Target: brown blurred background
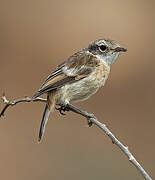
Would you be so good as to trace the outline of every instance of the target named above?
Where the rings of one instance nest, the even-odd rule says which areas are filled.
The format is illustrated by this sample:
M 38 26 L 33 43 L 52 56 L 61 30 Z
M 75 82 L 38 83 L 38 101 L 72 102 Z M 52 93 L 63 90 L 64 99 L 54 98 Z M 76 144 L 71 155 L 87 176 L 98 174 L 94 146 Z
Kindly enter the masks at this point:
M 97 1 L 81 0 L 77 1 L 35 0 L 0 0 L 0 95 L 5 91 L 8 98 L 11 99 L 26 96 L 32 96 L 39 87 L 48 74 L 61 62 L 76 51 L 85 47 L 92 41 L 99 38 L 108 37 L 116 40 L 123 46 L 128 48 L 128 52 L 120 55 L 119 60 L 114 64 L 109 78 L 104 88 L 103 88 L 89 100 L 75 105 L 83 109 L 94 113 L 100 121 L 105 123 L 120 140 L 129 147 L 131 151 L 152 177 L 155 177 L 155 140 L 155 114 L 154 110 L 155 106 L 155 85 L 154 81 L 155 73 L 154 69 L 155 65 L 155 41 L 154 36 L 155 20 L 155 4 L 153 0 L 133 0 L 128 1 L 118 0 Z M 96 127 L 86 128 L 87 123 L 85 119 L 79 116 L 69 112 L 66 116 L 60 116 L 58 112 L 54 112 L 50 117 L 44 138 L 41 144 L 37 144 L 38 131 L 44 107 L 44 104 L 38 103 L 26 103 L 10 108 L 0 122 L 0 179 L 7 180 L 35 180 L 50 179 L 59 180 L 100 179 L 127 180 L 134 179 L 138 180 L 142 179 L 141 175 L 116 146 L 112 144 L 108 137 Z M 0 101 L 0 110 L 5 105 Z

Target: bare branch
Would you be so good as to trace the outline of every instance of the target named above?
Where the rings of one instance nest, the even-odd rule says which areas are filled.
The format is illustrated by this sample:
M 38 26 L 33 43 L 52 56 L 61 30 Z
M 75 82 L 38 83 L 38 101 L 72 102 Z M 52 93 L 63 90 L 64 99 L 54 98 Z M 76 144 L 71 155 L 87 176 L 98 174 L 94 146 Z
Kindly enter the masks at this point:
M 10 101 L 9 102 L 5 96 L 5 94 L 3 94 L 2 98 L 2 102 L 3 101 L 5 105 L 0 114 L 0 118 L 2 115 L 3 117 L 6 110 L 9 106 L 13 106 L 19 103 L 24 102 L 40 102 L 38 101 L 43 102 L 47 102 L 47 100 L 39 97 L 35 99 L 34 99 L 27 97 L 17 99 Z
M 134 165 L 144 178 L 146 180 L 152 180 L 151 178 L 143 168 L 138 162 L 133 155 L 132 155 L 127 146 L 123 145 L 113 134 L 106 126 L 106 125 L 98 121 L 96 117 L 92 114 L 88 113 L 87 112 L 77 108 L 78 107 L 72 106 L 74 105 L 68 104 L 67 106 L 64 104 L 57 104 L 64 107 L 66 106 L 67 109 L 73 112 L 81 115 L 88 119 L 88 125 L 90 122 L 96 125 L 97 126 L 109 136 L 113 143 L 117 145 L 121 150 L 128 158 L 130 162 Z M 26 102 L 47 102 L 47 100 L 42 98 L 38 98 L 34 99 L 28 97 L 12 100 L 14 101 L 8 101 L 5 96 L 4 94 L 2 98 L 2 99 L 5 104 L 4 108 L 3 109 L 0 114 L 0 118 L 3 114 L 3 117 L 6 110 L 9 106 L 13 106 L 17 104 L 17 103 Z

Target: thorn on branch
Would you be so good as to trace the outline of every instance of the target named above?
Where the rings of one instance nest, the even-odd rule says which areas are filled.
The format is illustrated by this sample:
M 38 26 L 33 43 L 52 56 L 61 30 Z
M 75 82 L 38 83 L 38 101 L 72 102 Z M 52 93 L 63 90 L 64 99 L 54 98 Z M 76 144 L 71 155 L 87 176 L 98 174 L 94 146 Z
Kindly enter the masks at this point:
M 131 154 L 131 158 L 130 156 L 129 160 L 131 162 L 135 159 Z
M 5 104 L 8 104 L 10 102 L 6 99 L 5 94 L 6 93 L 3 93 L 2 99 Z
M 125 147 L 126 151 L 128 151 L 128 146 Z

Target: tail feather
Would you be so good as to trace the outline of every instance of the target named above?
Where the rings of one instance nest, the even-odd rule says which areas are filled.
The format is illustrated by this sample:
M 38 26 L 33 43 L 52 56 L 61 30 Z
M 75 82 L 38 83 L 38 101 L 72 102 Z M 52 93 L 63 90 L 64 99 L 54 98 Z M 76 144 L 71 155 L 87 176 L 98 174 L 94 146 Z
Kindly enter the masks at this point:
M 55 98 L 54 93 L 52 93 L 48 95 L 47 101 L 48 101 L 45 107 L 45 108 L 42 119 L 39 132 L 38 142 L 40 142 L 42 138 L 45 131 L 45 127 L 47 123 L 50 113 L 54 108 L 55 104 Z
M 44 133 L 46 124 L 48 120 L 50 114 L 50 110 L 49 110 L 47 105 L 46 104 L 45 108 L 42 119 L 40 127 L 38 141 L 40 142 Z

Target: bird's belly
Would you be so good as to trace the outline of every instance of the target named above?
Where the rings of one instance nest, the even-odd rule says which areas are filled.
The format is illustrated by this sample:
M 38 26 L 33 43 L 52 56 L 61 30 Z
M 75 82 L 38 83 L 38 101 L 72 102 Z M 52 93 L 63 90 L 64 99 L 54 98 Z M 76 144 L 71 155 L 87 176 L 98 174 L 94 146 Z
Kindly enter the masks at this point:
M 96 93 L 100 86 L 104 85 L 104 84 L 107 78 L 107 76 L 105 79 L 105 76 L 101 78 L 96 75 L 93 74 L 88 77 L 71 84 L 68 84 L 63 87 L 61 87 L 58 91 L 57 99 L 57 103 L 59 103 L 63 102 L 67 103 L 75 101 L 82 101 L 89 98 L 89 97 L 95 93 Z
M 77 82 L 71 85 L 68 85 L 64 87 L 65 89 L 65 99 L 69 101 L 81 101 L 89 98 L 92 94 L 96 93 L 96 91 L 97 91 L 99 87 L 98 86 L 94 86 L 92 83 L 84 81 L 80 82 Z

